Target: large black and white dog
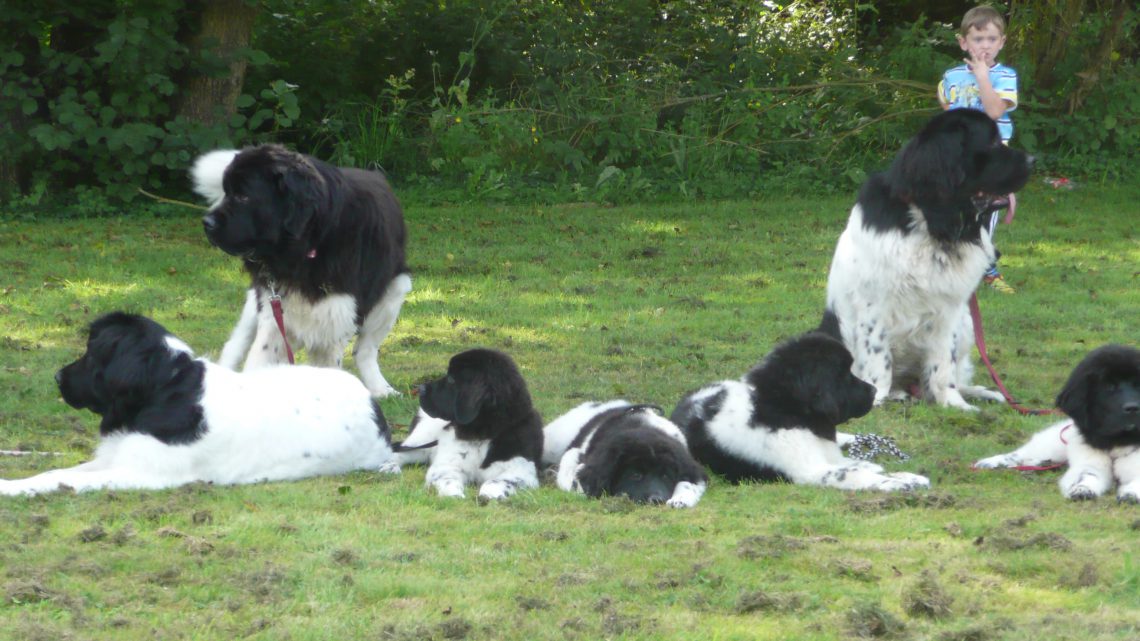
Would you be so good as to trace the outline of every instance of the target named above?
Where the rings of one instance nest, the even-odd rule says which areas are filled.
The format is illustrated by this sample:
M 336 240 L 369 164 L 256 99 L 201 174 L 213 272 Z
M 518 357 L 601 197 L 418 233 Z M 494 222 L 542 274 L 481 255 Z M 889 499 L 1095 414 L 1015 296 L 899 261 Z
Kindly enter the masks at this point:
M 101 415 L 101 439 L 93 460 L 74 467 L 50 471 L 22 480 L 0 480 L 0 495 L 45 493 L 65 487 L 80 491 L 104 489 L 162 489 L 198 481 L 222 484 L 239 484 L 337 474 L 360 469 L 398 471 L 385 418 L 361 382 L 341 370 L 306 367 L 276 367 L 240 374 L 194 357 L 189 347 L 155 322 L 145 317 L 117 312 L 100 317 L 90 327 L 86 353 L 55 375 L 63 398 L 69 405 Z
M 466 484 L 479 484 L 479 500 L 505 499 L 521 488 L 538 488 L 537 466 L 543 450 L 542 418 L 534 407 L 525 381 L 513 360 L 501 351 L 477 348 L 452 356 L 445 375 L 419 387 L 420 408 L 401 447 L 400 460 L 406 463 L 430 462 L 424 481 L 442 496 L 463 498 Z
M 681 428 L 696 459 L 731 482 L 779 480 L 851 490 L 903 491 L 929 486 L 928 478 L 904 472 L 885 473 L 880 465 L 844 457 L 837 441 L 837 425 L 865 415 L 871 410 L 876 389 L 851 373 L 852 357 L 839 341 L 820 332 L 811 332 L 780 343 L 740 380 L 729 380 L 711 384 L 685 396 L 671 414 L 672 421 Z
M 1140 502 L 1140 350 L 1122 345 L 1106 345 L 1091 352 L 1077 365 L 1056 398 L 1056 404 L 1071 420 L 1059 422 L 1037 433 L 1022 447 L 1012 452 L 983 459 L 974 464 L 976 468 L 999 468 L 1069 463 L 1069 468 L 1059 481 L 1062 494 L 1067 498 L 1079 500 L 1096 498 L 1112 488 L 1114 481 L 1118 484 L 1117 500 L 1133 503 Z
M 240 256 L 252 280 L 241 316 L 219 358 L 219 364 L 236 370 L 244 357 L 246 370 L 283 362 L 288 356 L 270 302 L 279 295 L 290 346 L 307 349 L 309 364 L 339 368 L 348 343 L 357 335 L 353 354 L 363 382 L 374 397 L 396 393 L 381 373 L 377 360 L 379 347 L 393 326 L 412 283 L 405 259 L 406 232 L 401 207 L 384 177 L 378 172 L 336 167 L 276 145 L 265 145 L 241 150 L 218 150 L 199 157 L 191 172 L 195 189 L 212 204 L 202 223 L 209 241 L 230 255 Z
M 648 405 L 635 405 L 623 400 L 583 403 L 554 420 L 544 430 L 543 464 L 557 466 L 557 485 L 563 490 L 580 492 L 593 498 L 623 495 L 638 503 L 666 504 L 678 508 L 694 507 L 705 491 L 708 479 L 703 467 L 692 458 L 684 436 L 676 425 L 659 414 L 656 407 Z
M 972 324 L 966 304 L 996 255 L 986 224 L 994 199 L 1022 188 L 1030 176 L 1032 157 L 1003 145 L 996 126 L 982 111 L 950 110 L 933 118 L 900 152 L 888 170 L 872 176 L 863 186 L 835 250 L 828 280 L 826 309 L 820 329 L 840 338 L 853 355 L 855 374 L 876 387 L 875 403 L 905 396 L 910 385 L 917 385 L 924 398 L 940 405 L 972 410 L 964 396 L 1001 401 L 999 394 L 972 384 Z

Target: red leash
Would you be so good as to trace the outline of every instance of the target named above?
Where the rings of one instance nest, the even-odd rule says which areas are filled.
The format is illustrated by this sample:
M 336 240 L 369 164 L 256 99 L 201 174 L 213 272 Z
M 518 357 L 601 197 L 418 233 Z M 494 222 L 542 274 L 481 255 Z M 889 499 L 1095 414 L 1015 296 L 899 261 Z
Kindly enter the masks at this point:
M 1028 409 L 1017 403 L 1001 381 L 990 361 L 986 347 L 980 309 L 975 292 L 969 299 L 969 308 L 973 324 L 975 343 L 982 361 L 986 367 L 992 379 L 1006 401 L 1012 408 L 1025 415 L 1042 415 L 1058 413 L 1056 409 Z
M 281 300 L 274 287 L 270 285 L 270 303 L 274 318 L 284 343 L 288 358 L 289 364 L 294 364 L 294 355 L 286 335 L 284 323 L 283 312 Z

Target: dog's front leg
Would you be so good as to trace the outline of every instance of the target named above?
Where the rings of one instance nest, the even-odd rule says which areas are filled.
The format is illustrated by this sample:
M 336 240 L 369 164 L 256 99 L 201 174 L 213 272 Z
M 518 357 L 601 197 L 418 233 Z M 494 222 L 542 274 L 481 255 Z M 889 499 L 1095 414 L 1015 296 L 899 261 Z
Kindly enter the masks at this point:
M 1064 497 L 1074 500 L 1087 500 L 1096 498 L 1103 494 L 1111 487 L 1113 480 L 1113 461 L 1107 452 L 1087 446 L 1078 430 L 1072 430 L 1069 439 L 1068 451 L 1069 459 L 1069 468 L 1059 481 L 1059 485 Z
M 522 457 L 515 457 L 508 460 L 495 462 L 486 467 L 482 475 L 485 480 L 479 489 L 479 499 L 484 500 L 498 500 L 506 498 L 514 494 L 519 488 L 538 488 L 537 469 L 535 463 Z
M 975 463 L 974 467 L 983 469 L 1006 468 L 1024 466 L 1040 466 L 1063 463 L 1068 460 L 1068 455 L 1065 434 L 1067 428 L 1072 427 L 1072 422 L 1060 422 L 1036 433 L 1026 444 L 1014 451 L 981 459 Z
M 1129 453 L 1117 457 L 1113 464 L 1115 476 L 1120 484 L 1117 495 L 1118 501 L 1130 503 L 1140 503 L 1140 447 L 1136 447 Z
M 925 395 L 940 405 L 970 411 L 977 411 L 976 407 L 966 402 L 957 386 L 958 367 L 954 359 L 953 328 L 943 319 L 939 319 L 931 330 L 931 344 L 925 358 L 923 377 Z
M 848 346 L 854 358 L 853 373 L 862 380 L 876 387 L 874 405 L 880 405 L 889 398 L 893 381 L 893 360 L 886 325 L 875 320 L 861 320 L 856 326 L 854 335 L 850 339 Z
M 257 315 L 256 333 L 244 365 L 244 371 L 252 371 L 260 368 L 288 362 L 284 339 L 274 319 L 271 307 L 266 303 Z
M 247 290 L 245 301 L 240 317 L 224 346 L 218 360 L 218 364 L 231 370 L 236 370 L 248 352 L 256 332 L 258 315 L 256 291 L 253 287 Z
M 464 489 L 466 482 L 466 475 L 461 468 L 443 463 L 431 465 L 426 474 L 425 483 L 429 486 L 434 487 L 437 493 L 442 497 L 463 498 L 465 494 Z
M 671 497 L 667 502 L 670 507 L 679 508 L 690 508 L 695 506 L 703 495 L 707 486 L 705 482 L 699 482 L 695 483 L 686 481 L 681 481 L 676 484 L 674 491 Z

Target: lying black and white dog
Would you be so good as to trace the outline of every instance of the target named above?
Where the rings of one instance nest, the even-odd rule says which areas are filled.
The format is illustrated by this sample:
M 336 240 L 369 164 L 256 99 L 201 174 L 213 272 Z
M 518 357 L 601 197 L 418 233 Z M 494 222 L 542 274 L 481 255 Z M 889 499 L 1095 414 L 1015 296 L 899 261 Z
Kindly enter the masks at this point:
M 623 400 L 602 403 L 584 403 L 551 422 L 544 430 L 543 464 L 557 465 L 557 486 L 566 491 L 577 491 L 594 498 L 623 495 L 638 503 L 666 503 L 673 508 L 694 507 L 705 491 L 708 479 L 703 467 L 694 460 L 688 449 L 684 436 L 672 422 L 660 415 L 654 406 L 632 404 Z
M 399 471 L 390 444 L 389 428 L 379 407 L 356 378 L 340 370 L 305 367 L 268 368 L 240 374 L 194 357 L 190 348 L 149 318 L 117 312 L 98 318 L 90 327 L 86 353 L 55 375 L 64 401 L 78 409 L 88 409 L 101 416 L 101 440 L 93 460 L 74 467 L 50 471 L 22 480 L 0 480 L 0 495 L 37 494 L 65 487 L 80 491 L 104 489 L 162 489 L 199 481 L 221 484 L 239 484 L 337 474 L 360 469 Z
M 199 157 L 191 171 L 195 190 L 212 204 L 202 223 L 209 241 L 230 255 L 241 257 L 251 280 L 243 311 L 218 360 L 221 365 L 236 370 L 244 357 L 246 370 L 287 361 L 287 348 L 273 315 L 272 300 L 278 295 L 290 347 L 307 350 L 310 365 L 340 367 L 347 344 L 357 335 L 353 354 L 363 382 L 373 396 L 381 397 L 396 393 L 380 372 L 377 360 L 379 347 L 393 326 L 412 283 L 405 259 L 406 232 L 401 207 L 384 177 L 378 172 L 336 167 L 276 145 L 265 145 L 241 150 L 218 150 Z
M 1001 401 L 1000 394 L 972 384 L 973 370 L 971 360 L 973 330 L 967 303 L 996 254 L 986 225 L 994 198 L 1014 192 L 1026 185 L 1033 162 L 1032 157 L 1003 145 L 995 123 L 982 112 L 964 109 L 947 111 L 933 118 L 901 151 L 887 171 L 872 176 L 862 188 L 835 250 L 828 280 L 826 309 L 820 329 L 840 338 L 853 355 L 855 374 L 876 387 L 875 403 L 905 396 L 910 385 L 917 385 L 923 397 L 940 405 L 973 410 L 963 396 Z
M 542 418 L 534 408 L 524 379 L 512 359 L 502 352 L 481 348 L 466 351 L 451 357 L 446 375 L 419 387 L 420 409 L 412 423 L 408 437 L 400 444 L 400 460 L 405 463 L 430 462 L 424 481 L 442 496 L 463 498 L 467 483 L 480 484 L 478 496 L 481 500 L 503 499 L 515 493 L 518 488 L 538 488 L 537 465 L 543 450 Z
M 852 490 L 908 491 L 930 485 L 925 477 L 903 472 L 885 473 L 880 465 L 844 457 L 837 441 L 837 424 L 866 415 L 872 408 L 875 388 L 852 374 L 852 356 L 838 340 L 816 331 L 782 342 L 740 380 L 728 380 L 706 386 L 684 397 L 672 413 L 671 420 L 682 430 L 696 459 L 734 484 L 747 480 L 780 480 Z
M 1140 350 L 1122 345 L 1106 345 L 1091 352 L 1077 365 L 1056 398 L 1056 404 L 1071 420 L 1059 422 L 1037 433 L 1022 447 L 1012 452 L 983 459 L 974 464 L 976 468 L 1034 467 L 1068 462 L 1069 468 L 1059 481 L 1062 494 L 1067 498 L 1079 500 L 1096 498 L 1111 489 L 1115 480 L 1118 485 L 1117 496 L 1121 502 L 1140 503 Z

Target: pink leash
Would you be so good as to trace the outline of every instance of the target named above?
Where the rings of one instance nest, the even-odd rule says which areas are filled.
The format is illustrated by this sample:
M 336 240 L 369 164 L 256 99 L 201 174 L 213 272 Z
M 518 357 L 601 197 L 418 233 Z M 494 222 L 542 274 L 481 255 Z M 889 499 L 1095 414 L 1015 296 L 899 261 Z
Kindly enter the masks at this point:
M 975 293 L 969 298 L 969 308 L 973 324 L 976 345 L 981 359 L 995 384 L 1008 404 L 1023 415 L 1042 415 L 1058 413 L 1055 409 L 1028 409 L 1017 403 L 1001 381 L 989 358 L 985 343 L 984 332 L 979 304 Z
M 285 346 L 289 363 L 294 365 L 294 355 L 286 335 L 281 299 L 273 287 L 270 287 L 270 302 L 273 315 Z

